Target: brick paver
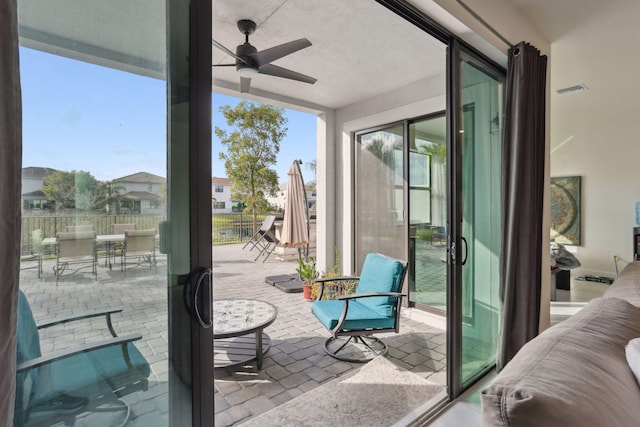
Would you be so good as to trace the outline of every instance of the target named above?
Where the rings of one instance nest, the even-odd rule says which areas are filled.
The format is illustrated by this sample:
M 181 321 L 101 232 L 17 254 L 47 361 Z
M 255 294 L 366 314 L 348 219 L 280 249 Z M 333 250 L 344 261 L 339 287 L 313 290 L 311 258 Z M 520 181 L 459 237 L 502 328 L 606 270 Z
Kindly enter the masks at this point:
M 271 336 L 272 347 L 265 357 L 263 369 L 258 373 L 254 363 L 240 367 L 216 369 L 212 383 L 215 400 L 215 425 L 221 427 L 237 425 L 338 377 L 358 369 L 363 365 L 338 361 L 325 354 L 323 344 L 329 334 L 311 314 L 309 302 L 304 301 L 301 293 L 285 293 L 264 283 L 265 276 L 295 273 L 296 260 L 282 261 L 273 255 L 265 263 L 253 261 L 255 252 L 241 249 L 242 245 L 214 246 L 213 270 L 214 274 L 214 299 L 245 298 L 264 300 L 276 306 L 279 313 L 274 323 L 264 330 Z M 21 287 L 28 298 L 36 320 L 40 322 L 62 315 L 118 305 L 124 310 L 113 317 L 114 327 L 119 334 L 140 333 L 143 338 L 135 343 L 152 367 L 149 391 L 124 397 L 133 406 L 130 426 L 165 425 L 168 415 L 168 380 L 166 256 L 159 256 L 157 273 L 144 267 L 132 269 L 125 279 L 117 266 L 111 271 L 103 265 L 99 266 L 97 282 L 85 271 L 63 278 L 57 288 L 50 261 L 45 261 L 43 278 L 38 280 L 36 270 L 21 271 Z M 389 346 L 388 358 L 399 365 L 444 386 L 446 382 L 444 331 L 424 323 L 413 312 L 410 319 L 403 317 L 399 333 L 380 336 Z M 101 319 L 77 325 L 61 326 L 41 335 L 42 348 L 45 352 L 67 347 L 77 340 L 88 341 L 105 338 L 108 334 Z M 92 425 L 91 416 L 87 418 L 76 425 Z

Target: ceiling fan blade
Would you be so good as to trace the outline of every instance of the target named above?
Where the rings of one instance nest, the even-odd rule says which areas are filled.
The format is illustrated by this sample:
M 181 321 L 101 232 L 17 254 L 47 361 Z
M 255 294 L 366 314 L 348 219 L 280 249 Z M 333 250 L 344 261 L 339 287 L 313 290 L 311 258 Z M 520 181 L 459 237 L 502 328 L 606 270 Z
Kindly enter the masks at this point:
M 241 77 L 240 80 L 240 91 L 241 93 L 245 93 L 249 92 L 250 82 L 251 82 L 251 78 Z
M 237 65 L 235 64 L 213 64 L 212 67 L 231 67 L 231 66 L 235 67 Z
M 308 39 L 303 38 L 269 48 L 250 55 L 255 62 L 259 66 L 265 65 L 285 56 L 312 45 Z
M 313 84 L 318 80 L 306 75 L 271 64 L 267 64 L 259 67 L 258 72 L 262 74 L 265 74 L 277 77 L 285 78 L 303 82 Z
M 238 56 L 232 51 L 227 48 L 213 39 L 212 40 L 212 44 L 219 49 L 223 51 L 237 60 L 242 62 L 246 64 L 246 61 L 241 58 Z

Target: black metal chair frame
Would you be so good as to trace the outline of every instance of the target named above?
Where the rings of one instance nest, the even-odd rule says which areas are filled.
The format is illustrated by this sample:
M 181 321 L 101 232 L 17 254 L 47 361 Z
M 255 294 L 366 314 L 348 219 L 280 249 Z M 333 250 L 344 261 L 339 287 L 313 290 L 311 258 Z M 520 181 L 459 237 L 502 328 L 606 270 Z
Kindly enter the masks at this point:
M 278 245 L 281 242 L 277 239 L 273 230 L 269 230 L 263 234 L 262 238 L 265 242 L 258 255 L 254 261 L 256 261 L 262 256 L 264 256 L 263 263 L 266 261 Z
M 375 293 L 356 293 L 348 295 L 340 295 L 335 299 L 344 301 L 342 313 L 335 327 L 330 331 L 332 336 L 327 339 L 324 344 L 324 349 L 326 353 L 336 359 L 343 361 L 357 363 L 364 363 L 369 361 L 378 356 L 387 354 L 388 348 L 385 342 L 371 335 L 382 333 L 391 332 L 399 333 L 400 319 L 400 313 L 402 302 L 402 298 L 407 295 L 400 292 L 377 292 Z M 350 301 L 373 297 L 387 297 L 396 298 L 394 309 L 394 328 L 372 328 L 352 330 L 344 330 L 342 328 L 346 320 Z M 361 358 L 352 358 L 340 356 L 338 353 L 351 343 L 360 346 L 365 349 L 365 353 L 372 354 L 369 357 L 365 356 Z M 315 301 L 321 300 L 325 291 L 326 283 L 330 282 L 351 281 L 360 280 L 358 276 L 340 277 L 316 279 L 315 283 L 320 284 L 320 289 Z M 407 269 L 407 263 L 403 263 L 403 271 L 401 275 L 401 283 L 403 282 Z M 337 348 L 329 348 L 335 343 L 337 344 Z

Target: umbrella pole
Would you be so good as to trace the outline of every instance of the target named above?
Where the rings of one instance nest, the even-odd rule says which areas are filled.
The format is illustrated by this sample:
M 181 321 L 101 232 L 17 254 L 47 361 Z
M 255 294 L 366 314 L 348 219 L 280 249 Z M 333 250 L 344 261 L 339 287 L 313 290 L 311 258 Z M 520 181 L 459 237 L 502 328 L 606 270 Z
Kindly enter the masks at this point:
M 300 166 L 302 164 L 302 160 L 301 159 L 293 161 L 296 166 L 300 175 L 300 178 L 302 182 L 305 209 L 307 228 L 307 242 L 304 253 L 305 255 L 305 261 L 309 261 L 309 254 L 310 232 L 310 222 L 309 209 L 306 190 Z M 300 249 L 298 249 L 299 253 L 300 258 Z

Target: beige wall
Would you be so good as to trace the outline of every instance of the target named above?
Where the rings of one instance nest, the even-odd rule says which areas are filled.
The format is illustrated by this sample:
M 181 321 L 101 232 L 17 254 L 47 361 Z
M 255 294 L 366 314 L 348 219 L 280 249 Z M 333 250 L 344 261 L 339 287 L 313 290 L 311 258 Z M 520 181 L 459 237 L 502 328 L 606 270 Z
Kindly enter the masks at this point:
M 594 274 L 615 276 L 614 254 L 622 257 L 621 267 L 632 259 L 632 229 L 635 225 L 635 203 L 640 200 L 640 189 L 635 181 L 640 165 L 640 144 L 637 137 L 640 114 L 640 99 L 637 95 L 640 72 L 640 61 L 637 51 L 637 19 L 640 15 L 640 2 L 620 2 L 610 11 L 603 11 L 552 44 L 552 56 L 551 81 L 553 90 L 582 83 L 590 89 L 586 92 L 560 96 L 554 92 L 551 97 L 551 176 L 579 175 L 583 177 L 582 197 L 583 245 L 571 248 L 583 265 L 573 275 Z

